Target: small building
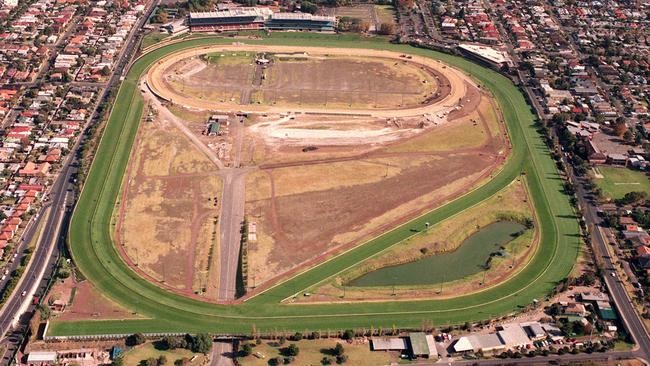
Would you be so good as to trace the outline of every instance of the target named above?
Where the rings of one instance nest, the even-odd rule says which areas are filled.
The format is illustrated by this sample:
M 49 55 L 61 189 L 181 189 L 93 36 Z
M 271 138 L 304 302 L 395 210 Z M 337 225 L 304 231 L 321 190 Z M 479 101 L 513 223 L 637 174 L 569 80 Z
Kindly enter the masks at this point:
M 476 352 L 480 351 L 486 353 L 497 352 L 505 349 L 506 348 L 501 339 L 497 334 L 492 333 L 490 334 L 477 334 L 459 338 L 453 347 L 454 351 L 461 353 L 471 351 Z
M 523 323 L 521 324 L 528 336 L 531 340 L 541 340 L 545 338 L 546 338 L 546 333 L 543 328 L 541 324 L 538 322 L 531 322 L 527 323 Z
M 413 357 L 437 358 L 438 355 L 432 335 L 427 335 L 422 332 L 415 332 L 409 334 L 408 339 L 410 347 L 410 352 Z
M 616 165 L 620 165 L 625 166 L 627 162 L 628 158 L 628 156 L 624 154 L 614 153 L 607 155 L 607 161 L 609 164 Z
M 497 333 L 503 344 L 508 348 L 517 348 L 524 347 L 532 343 L 528 336 L 522 327 L 518 324 L 509 324 L 501 327 L 501 329 Z
M 27 361 L 27 365 L 30 366 L 53 365 L 57 363 L 57 352 L 43 351 L 37 351 L 28 353 Z
M 408 349 L 407 343 L 405 338 L 391 337 L 393 338 L 371 338 L 371 350 L 376 351 L 398 351 L 402 352 Z
M 599 318 L 603 320 L 613 320 L 617 319 L 617 317 L 616 313 L 609 302 L 607 301 L 597 301 L 596 303 L 596 307 Z
M 208 135 L 211 136 L 215 136 L 219 134 L 220 129 L 220 125 L 219 123 L 211 122 L 208 125 Z
M 584 305 L 579 303 L 569 303 L 564 310 L 564 315 L 567 316 L 583 317 L 588 315 L 589 313 L 586 309 Z

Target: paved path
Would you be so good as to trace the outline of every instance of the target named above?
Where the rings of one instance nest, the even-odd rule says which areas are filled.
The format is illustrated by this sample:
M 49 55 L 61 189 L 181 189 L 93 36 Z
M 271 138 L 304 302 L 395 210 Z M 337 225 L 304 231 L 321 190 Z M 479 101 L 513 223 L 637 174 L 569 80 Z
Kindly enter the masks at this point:
M 213 346 L 211 354 L 211 359 L 210 366 L 234 366 L 232 351 L 233 352 L 233 342 L 220 342 L 218 341 L 213 343 Z
M 206 285 L 206 296 L 221 301 L 228 301 L 236 298 L 237 273 L 241 242 L 241 226 L 244 219 L 246 174 L 251 168 L 240 168 L 240 163 L 244 136 L 243 125 L 239 120 L 232 121 L 230 130 L 234 138 L 232 153 L 233 167 L 227 168 L 214 151 L 203 142 L 186 125 L 182 120 L 169 111 L 151 91 L 146 82 L 142 81 L 141 86 L 147 102 L 151 102 L 153 109 L 159 112 L 159 117 L 169 122 L 188 138 L 219 170 L 219 174 L 223 181 L 219 219 L 219 230 L 220 234 L 219 247 L 219 275 L 216 280 L 211 278 Z

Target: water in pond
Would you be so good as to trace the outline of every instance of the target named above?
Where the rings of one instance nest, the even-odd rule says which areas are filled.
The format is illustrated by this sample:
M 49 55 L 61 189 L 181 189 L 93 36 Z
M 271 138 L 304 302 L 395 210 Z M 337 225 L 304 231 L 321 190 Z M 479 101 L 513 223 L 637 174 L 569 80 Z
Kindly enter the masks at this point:
M 509 221 L 501 221 L 486 226 L 466 239 L 455 251 L 436 255 L 432 255 L 413 262 L 381 268 L 361 276 L 349 282 L 349 286 L 427 285 L 457 280 L 483 271 L 483 267 L 491 253 L 498 251 L 500 247 L 514 239 L 514 234 L 526 228 L 522 224 Z

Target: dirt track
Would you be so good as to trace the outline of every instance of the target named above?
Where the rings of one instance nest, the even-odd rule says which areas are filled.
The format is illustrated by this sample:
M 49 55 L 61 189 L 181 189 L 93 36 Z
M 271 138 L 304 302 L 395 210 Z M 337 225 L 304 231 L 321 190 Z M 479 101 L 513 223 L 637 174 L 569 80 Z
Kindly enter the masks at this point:
M 306 52 L 311 55 L 329 55 L 363 57 L 381 57 L 401 61 L 406 61 L 399 53 L 377 50 L 310 47 L 274 46 L 248 45 L 239 45 L 212 46 L 181 51 L 173 54 L 165 58 L 151 67 L 146 77 L 146 82 L 155 94 L 174 103 L 195 108 L 226 111 L 239 111 L 251 113 L 286 113 L 289 108 L 260 105 L 242 105 L 197 99 L 181 95 L 176 91 L 168 87 L 164 81 L 164 73 L 170 66 L 183 59 L 215 52 L 253 51 L 258 52 Z M 440 100 L 429 104 L 408 109 L 332 109 L 295 107 L 289 109 L 293 112 L 306 113 L 334 113 L 344 115 L 367 115 L 383 118 L 416 116 L 421 115 L 434 115 L 444 112 L 449 112 L 454 109 L 466 94 L 466 82 L 474 84 L 469 77 L 459 71 L 432 59 L 417 56 L 413 56 L 408 61 L 424 66 L 444 75 L 448 80 L 450 88 L 449 93 Z
M 224 182 L 221 200 L 219 228 L 221 238 L 218 258 L 219 266 L 208 292 L 202 299 L 223 302 L 233 299 L 239 247 L 239 228 L 244 216 L 247 184 L 244 178 L 249 171 L 263 170 L 270 181 L 271 195 L 258 201 L 249 201 L 248 209 L 263 214 L 269 220 L 259 219 L 259 229 L 273 237 L 274 251 L 251 259 L 253 267 L 272 269 L 268 274 L 256 277 L 267 286 L 297 270 L 307 267 L 332 254 L 350 247 L 429 208 L 435 207 L 466 191 L 490 175 L 506 158 L 500 155 L 502 140 L 488 137 L 480 146 L 431 153 L 425 152 L 387 153 L 381 147 L 402 143 L 420 134 L 435 133 L 432 127 L 448 122 L 470 124 L 461 120 L 478 108 L 482 93 L 468 77 L 459 71 L 433 60 L 414 56 L 408 60 L 397 53 L 385 51 L 302 47 L 231 45 L 188 50 L 173 54 L 154 65 L 146 76 L 147 85 L 143 89 L 180 105 L 201 110 L 237 111 L 267 114 L 250 127 L 238 124 L 231 126 L 233 138 L 232 165 L 225 166 L 213 152 L 179 120 L 154 98 L 153 106 L 178 129 L 211 160 Z M 440 99 L 413 108 L 393 109 L 368 109 L 294 108 L 214 102 L 180 95 L 163 80 L 167 68 L 182 59 L 211 52 L 248 50 L 262 52 L 307 52 L 311 54 L 392 58 L 404 62 L 412 62 L 444 76 Z M 314 188 L 298 194 L 276 195 L 276 189 L 286 189 L 286 185 L 276 184 L 277 168 L 294 166 L 325 165 L 336 162 L 378 159 L 383 158 L 401 159 L 397 163 L 404 164 L 398 176 L 384 177 L 377 182 L 323 190 Z M 265 145 L 279 161 L 254 161 L 241 150 L 245 130 L 252 152 L 255 144 Z M 320 149 L 298 158 L 290 152 L 312 144 Z M 409 160 L 431 155 L 432 160 L 417 167 L 407 167 Z M 380 162 L 387 172 L 392 162 Z M 347 152 L 328 156 L 328 150 Z M 288 260 L 279 253 L 293 253 Z M 241 166 L 240 161 L 253 163 Z M 486 123 L 479 123 L 487 131 Z M 370 210 L 367 202 L 374 202 Z

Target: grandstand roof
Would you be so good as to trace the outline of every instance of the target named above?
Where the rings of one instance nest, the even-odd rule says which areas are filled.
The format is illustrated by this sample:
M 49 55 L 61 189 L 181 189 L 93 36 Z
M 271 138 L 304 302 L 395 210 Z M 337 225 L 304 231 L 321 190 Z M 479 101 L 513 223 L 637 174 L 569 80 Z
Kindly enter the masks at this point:
M 267 18 L 272 15 L 272 10 L 268 8 L 246 7 L 240 8 L 235 8 L 227 10 L 212 12 L 190 12 L 190 19 L 210 19 L 244 17 L 260 17 Z
M 300 12 L 293 13 L 289 13 L 285 12 L 283 13 L 274 13 L 271 15 L 271 19 L 276 20 L 297 20 L 312 21 L 316 21 L 335 22 L 337 17 L 331 16 L 322 16 L 314 15 L 307 13 L 298 13 Z

